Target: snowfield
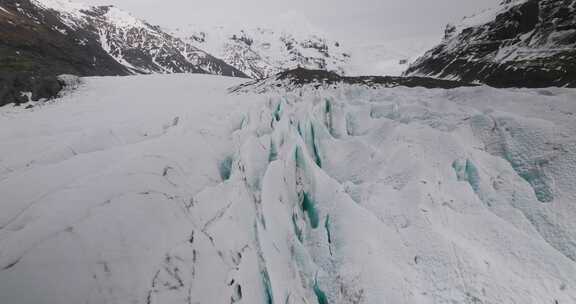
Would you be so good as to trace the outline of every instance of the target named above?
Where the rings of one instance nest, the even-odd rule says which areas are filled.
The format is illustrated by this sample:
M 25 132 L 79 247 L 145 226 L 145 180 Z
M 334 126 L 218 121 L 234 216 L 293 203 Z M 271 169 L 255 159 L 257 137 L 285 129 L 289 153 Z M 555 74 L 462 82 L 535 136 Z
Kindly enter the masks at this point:
M 55 101 L 29 109 L 7 106 L 0 109 L 0 303 L 78 304 L 309 303 L 485 303 L 552 304 L 576 303 L 576 93 L 575 89 L 503 90 L 481 87 L 446 90 L 415 88 L 368 89 L 350 86 L 322 90 L 302 89 L 290 93 L 228 94 L 226 90 L 244 80 L 224 77 L 180 74 L 125 77 L 86 78 L 78 89 Z

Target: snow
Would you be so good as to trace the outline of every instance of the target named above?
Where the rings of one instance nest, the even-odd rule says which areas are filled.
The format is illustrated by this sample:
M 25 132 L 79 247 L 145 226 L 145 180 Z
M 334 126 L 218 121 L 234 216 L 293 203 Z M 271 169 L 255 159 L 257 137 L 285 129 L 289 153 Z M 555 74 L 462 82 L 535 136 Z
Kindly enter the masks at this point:
M 560 2 L 553 2 L 531 12 L 539 14 L 539 20 L 532 20 L 538 24 L 532 24 L 531 29 L 518 29 L 506 34 L 515 38 L 499 38 L 503 28 L 508 28 L 510 22 L 520 23 L 524 26 L 530 22 L 525 20 L 517 21 L 508 20 L 504 15 L 513 15 L 515 19 L 524 10 L 531 8 L 525 5 L 527 0 L 505 0 L 498 7 L 484 11 L 476 15 L 464 18 L 460 24 L 455 27 L 455 33 L 451 32 L 439 46 L 429 51 L 412 65 L 409 75 L 414 76 L 425 76 L 456 80 L 460 79 L 464 74 L 468 80 L 475 77 L 464 71 L 454 71 L 454 66 L 459 66 L 461 70 L 476 71 L 481 74 L 497 66 L 496 70 L 509 69 L 526 71 L 528 78 L 535 77 L 536 70 L 547 71 L 559 70 L 557 77 L 548 84 L 556 81 L 556 85 L 563 86 L 570 82 L 564 79 L 563 60 L 574 48 L 576 44 L 571 38 L 576 31 L 567 29 L 563 24 L 573 23 L 567 16 L 573 16 L 573 8 Z M 439 62 L 435 59 L 445 63 L 442 68 L 431 62 Z M 559 10 L 563 12 L 559 18 L 555 15 Z M 526 86 L 526 83 L 517 82 L 517 86 Z M 483 79 L 494 84 L 499 81 Z M 467 33 L 463 34 L 464 29 L 470 29 Z M 491 78 L 486 75 L 479 78 Z M 531 18 L 536 16 L 525 16 L 525 18 Z M 450 24 L 446 29 L 452 29 Z
M 528 0 L 503 0 L 501 4 L 493 8 L 487 9 L 473 15 L 462 18 L 460 22 L 456 24 L 456 34 L 458 34 L 464 30 L 468 28 L 477 27 L 493 21 L 495 20 L 498 15 L 508 10 L 512 7 L 520 4 Z
M 501 90 L 484 87 L 447 90 L 415 88 L 365 89 L 354 87 L 267 94 L 227 94 L 227 88 L 241 83 L 241 79 L 201 75 L 152 75 L 128 77 L 84 78 L 76 90 L 55 101 L 29 109 L 9 106 L 0 108 L 0 262 L 0 303 L 381 303 L 574 303 L 576 299 L 576 206 L 576 152 L 576 91 L 567 89 Z
M 74 28 L 78 27 L 77 22 L 89 17 L 85 12 L 93 10 L 94 6 L 89 6 L 76 1 L 64 0 L 32 0 L 41 7 L 55 10 L 65 15 L 63 17 L 66 24 Z M 109 6 L 108 10 L 104 16 L 106 21 L 118 27 L 123 28 L 135 27 L 140 28 L 145 27 L 144 22 L 134 17 L 130 14 L 113 6 Z
M 11 14 L 10 12 L 1 6 L 0 5 L 0 10 L 6 13 Z
M 144 22 L 136 18 L 129 13 L 112 6 L 109 9 L 105 15 L 106 19 L 111 23 L 121 28 L 145 28 L 146 26 Z
M 342 72 L 344 64 L 348 60 L 344 54 L 348 51 L 324 32 L 313 25 L 303 16 L 293 11 L 280 16 L 273 22 L 265 25 L 241 29 L 224 26 L 206 26 L 193 24 L 170 31 L 173 35 L 218 57 L 253 78 L 263 78 L 274 74 L 283 70 L 303 66 L 312 69 L 326 69 Z
M 79 29 L 83 33 L 87 31 L 94 35 L 103 50 L 128 71 L 133 74 L 148 73 L 204 72 L 216 74 L 239 74 L 231 68 L 212 57 L 207 53 L 163 32 L 158 28 L 132 16 L 132 15 L 113 6 L 90 7 L 63 0 L 38 0 L 39 7 L 57 10 L 59 19 L 66 24 L 75 29 Z M 136 55 L 130 51 L 137 47 L 143 54 Z M 53 28 L 63 33 L 67 33 L 63 29 Z M 85 43 L 81 40 L 79 44 Z
M 351 57 L 347 63 L 342 65 L 346 75 L 351 76 L 379 75 L 392 76 L 400 76 L 409 66 L 414 61 L 438 43 L 437 37 L 414 37 L 416 38 L 387 40 L 386 42 L 357 45 L 350 47 L 350 53 Z
M 78 14 L 82 10 L 86 10 L 90 9 L 90 6 L 84 4 L 79 2 L 67 0 L 32 0 L 41 6 L 45 8 L 52 9 L 57 11 L 64 12 L 71 14 Z
M 82 12 L 91 8 L 84 4 L 67 0 L 32 0 L 32 4 L 33 3 L 42 8 L 54 10 L 60 13 L 61 15 L 62 22 L 74 29 L 77 28 L 81 28 L 85 14 Z

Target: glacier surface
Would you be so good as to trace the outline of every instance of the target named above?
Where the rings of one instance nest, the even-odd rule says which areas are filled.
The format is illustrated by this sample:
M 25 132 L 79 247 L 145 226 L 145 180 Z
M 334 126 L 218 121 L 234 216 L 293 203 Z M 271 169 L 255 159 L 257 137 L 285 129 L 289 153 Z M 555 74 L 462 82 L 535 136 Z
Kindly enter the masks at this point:
M 288 93 L 228 94 L 227 89 L 243 80 L 205 75 L 152 75 L 124 77 L 85 78 L 77 89 L 59 99 L 28 109 L 6 106 L 0 112 L 0 303 L 46 304 L 107 303 L 111 304 L 274 303 L 576 303 L 576 91 L 568 89 L 496 89 L 482 87 L 452 89 L 394 88 L 372 89 L 349 86 L 320 90 L 304 89 Z

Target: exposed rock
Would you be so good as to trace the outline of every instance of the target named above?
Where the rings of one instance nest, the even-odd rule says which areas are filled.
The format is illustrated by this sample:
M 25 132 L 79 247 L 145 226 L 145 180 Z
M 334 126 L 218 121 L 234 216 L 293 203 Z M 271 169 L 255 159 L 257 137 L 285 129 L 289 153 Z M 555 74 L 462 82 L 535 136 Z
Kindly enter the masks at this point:
M 63 75 L 59 76 L 47 75 L 40 76 L 24 72 L 0 72 L 0 106 L 12 103 L 17 105 L 31 101 L 36 101 L 44 99 L 50 99 L 58 97 L 61 92 L 64 88 L 73 89 L 77 87 L 80 83 L 79 77 L 72 75 Z
M 405 75 L 424 76 L 482 82 L 495 87 L 537 87 L 560 86 L 576 87 L 576 0 L 506 0 L 498 8 L 464 20 L 457 33 L 452 39 L 449 34 L 446 40 L 419 59 L 409 68 Z
M 457 81 L 444 80 L 425 77 L 405 77 L 383 76 L 367 76 L 351 77 L 341 76 L 334 72 L 322 70 L 312 70 L 301 68 L 298 68 L 282 72 L 270 77 L 260 80 L 251 81 L 236 87 L 230 89 L 230 92 L 251 92 L 262 93 L 272 91 L 277 89 L 289 91 L 307 86 L 318 88 L 325 88 L 344 84 L 355 85 L 374 88 L 388 88 L 401 86 L 410 87 L 439 88 L 447 89 L 468 86 L 474 86 L 473 84 Z
M 11 103 L 19 104 L 24 103 L 29 101 L 28 96 L 22 93 L 29 92 L 31 88 L 30 80 L 29 76 L 23 73 L 12 73 L 0 72 L 0 106 Z
M 456 26 L 455 26 L 451 24 L 447 24 L 445 28 L 444 35 L 444 41 L 446 41 L 452 39 L 455 35 L 457 30 Z
M 33 78 L 32 81 L 32 100 L 35 101 L 39 100 L 43 98 L 48 99 L 56 97 L 63 87 L 63 84 L 59 81 L 57 77 L 53 76 L 41 76 L 43 77 Z

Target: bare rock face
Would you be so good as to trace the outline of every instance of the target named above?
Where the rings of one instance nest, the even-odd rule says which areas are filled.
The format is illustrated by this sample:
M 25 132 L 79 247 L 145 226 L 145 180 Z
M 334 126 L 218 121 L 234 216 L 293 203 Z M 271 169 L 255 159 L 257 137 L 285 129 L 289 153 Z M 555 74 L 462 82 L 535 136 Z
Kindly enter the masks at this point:
M 454 36 L 451 30 L 442 43 L 428 52 L 411 66 L 405 74 L 480 82 L 497 87 L 538 87 L 559 86 L 576 87 L 576 0 L 506 0 L 496 9 L 465 19 Z
M 60 82 L 57 77 L 49 76 L 44 76 L 33 80 L 32 85 L 32 100 L 38 100 L 42 98 L 46 98 L 47 99 L 52 98 L 57 96 L 57 94 L 61 91 L 63 87 L 63 83 Z
M 0 73 L 0 106 L 6 104 L 13 103 L 17 104 L 24 103 L 28 101 L 28 97 L 22 93 L 27 89 L 31 87 L 28 81 L 28 77 L 21 74 L 15 73 Z
M 9 73 L 0 73 L 0 99 L 3 103 L 2 105 L 13 103 L 17 105 L 31 101 L 47 100 L 58 97 L 63 89 L 67 89 L 72 90 L 76 88 L 80 85 L 80 78 L 73 75 L 61 75 L 57 76 L 51 75 L 36 75 L 24 72 L 13 72 Z
M 457 29 L 455 25 L 451 24 L 447 24 L 445 28 L 444 35 L 444 39 L 442 40 L 446 41 L 452 39 L 457 33 L 456 34 Z

